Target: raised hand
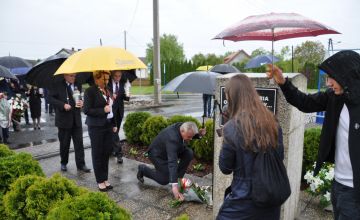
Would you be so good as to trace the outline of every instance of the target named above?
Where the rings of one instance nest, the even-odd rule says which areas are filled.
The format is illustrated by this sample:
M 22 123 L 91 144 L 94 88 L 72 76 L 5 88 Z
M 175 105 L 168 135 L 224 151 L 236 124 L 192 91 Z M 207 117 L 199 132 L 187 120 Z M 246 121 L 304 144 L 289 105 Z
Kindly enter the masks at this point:
M 267 71 L 266 73 L 268 78 L 271 79 L 273 78 L 278 85 L 283 85 L 285 82 L 286 81 L 284 77 L 281 69 L 275 65 L 269 64 L 267 66 Z

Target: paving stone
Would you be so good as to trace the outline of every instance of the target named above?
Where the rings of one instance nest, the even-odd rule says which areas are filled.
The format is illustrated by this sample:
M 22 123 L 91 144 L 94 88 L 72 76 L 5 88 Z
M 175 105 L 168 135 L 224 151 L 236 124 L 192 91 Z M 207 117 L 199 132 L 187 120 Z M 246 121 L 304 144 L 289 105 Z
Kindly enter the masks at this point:
M 144 207 L 148 206 L 144 204 L 137 201 L 131 200 L 132 199 L 128 199 L 126 200 L 122 200 L 117 202 L 117 204 L 124 208 L 128 210 L 132 213 L 134 213 L 140 210 L 140 209 L 144 209 Z
M 172 216 L 168 213 L 166 211 L 160 210 L 156 208 L 152 207 L 147 207 L 138 211 L 133 214 L 133 219 L 136 220 L 161 220 L 168 220 L 172 219 L 173 216 Z

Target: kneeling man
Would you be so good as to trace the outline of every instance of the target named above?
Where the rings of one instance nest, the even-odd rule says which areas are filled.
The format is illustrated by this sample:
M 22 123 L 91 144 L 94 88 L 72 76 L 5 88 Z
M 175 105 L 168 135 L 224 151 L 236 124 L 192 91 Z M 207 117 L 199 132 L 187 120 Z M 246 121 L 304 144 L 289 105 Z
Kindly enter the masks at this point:
M 144 183 L 144 176 L 154 180 L 161 185 L 172 184 L 172 191 L 176 199 L 184 200 L 183 195 L 179 192 L 177 184 L 178 178 L 183 178 L 187 168 L 193 158 L 193 151 L 187 147 L 187 142 L 193 139 L 199 138 L 206 133 L 205 129 L 200 129 L 200 135 L 197 125 L 193 122 L 185 122 L 183 123 L 175 123 L 162 130 L 154 139 L 149 148 L 149 158 L 155 166 L 155 170 L 143 165 L 139 165 L 138 170 L 137 177 L 140 182 Z

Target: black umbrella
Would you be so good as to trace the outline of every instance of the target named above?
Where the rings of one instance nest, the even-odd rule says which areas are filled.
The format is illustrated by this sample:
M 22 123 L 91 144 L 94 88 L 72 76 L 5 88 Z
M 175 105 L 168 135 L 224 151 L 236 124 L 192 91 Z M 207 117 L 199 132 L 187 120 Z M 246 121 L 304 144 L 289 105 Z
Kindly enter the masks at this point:
M 54 76 L 54 74 L 61 65 L 70 55 L 64 54 L 57 54 L 49 57 L 43 60 L 34 66 L 27 74 L 25 79 L 28 84 L 34 85 L 38 87 L 51 89 L 54 83 L 59 82 L 63 80 L 63 75 L 58 75 Z M 86 83 L 92 83 L 92 72 L 85 72 L 83 73 L 76 73 L 76 82 L 81 84 Z
M 233 73 L 240 73 L 240 71 L 235 67 L 229 64 L 219 64 L 214 66 L 208 71 L 220 73 L 222 74 Z
M 137 70 L 123 70 L 121 71 L 122 73 L 121 81 L 124 82 L 126 82 L 128 80 L 131 82 L 133 82 L 136 78 L 137 80 L 136 71 Z
M 0 65 L 0 77 L 13 79 L 17 79 L 17 77 L 11 73 L 9 69 L 5 67 Z
M 5 57 L 0 57 L 0 65 L 1 65 L 11 70 L 16 68 L 31 67 L 33 66 L 27 61 L 26 60 L 19 57 L 9 56 L 3 56 Z

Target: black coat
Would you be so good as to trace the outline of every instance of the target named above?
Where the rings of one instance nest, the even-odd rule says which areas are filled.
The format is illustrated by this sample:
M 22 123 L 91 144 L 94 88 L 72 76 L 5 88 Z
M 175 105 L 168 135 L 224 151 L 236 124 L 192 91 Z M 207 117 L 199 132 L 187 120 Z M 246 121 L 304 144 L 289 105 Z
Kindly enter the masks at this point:
M 85 123 L 89 126 L 103 126 L 106 124 L 107 118 L 108 113 L 105 113 L 104 109 L 105 105 L 106 107 L 107 101 L 103 96 L 98 86 L 94 85 L 85 90 L 84 97 L 84 103 L 83 110 L 86 115 L 87 115 Z M 112 125 L 115 127 L 115 123 L 114 116 L 111 120 Z
M 55 125 L 59 128 L 71 128 L 74 126 L 78 127 L 82 127 L 81 116 L 81 108 L 77 108 L 76 109 L 74 100 L 71 94 L 68 93 L 67 89 L 67 85 L 65 81 L 64 79 L 64 81 L 54 84 L 53 88 L 49 90 L 50 94 L 48 98 L 49 103 L 53 105 L 55 108 Z M 66 104 L 70 104 L 71 106 L 71 110 L 69 111 L 65 111 L 64 106 Z M 81 85 L 75 85 L 79 90 L 80 92 L 81 90 Z
M 244 139 L 241 131 L 238 130 L 235 120 L 231 119 L 225 124 L 223 130 L 224 142 L 219 155 L 219 167 L 223 174 L 233 174 L 233 179 L 230 187 L 231 189 L 231 193 L 227 195 L 221 208 L 217 219 L 255 219 L 279 219 L 280 206 L 267 208 L 258 207 L 251 201 L 251 179 L 254 160 L 256 155 L 254 152 L 245 150 Z M 282 160 L 284 157 L 284 151 L 282 133 L 281 129 L 279 126 L 278 143 L 276 150 L 279 154 Z
M 124 115 L 124 100 L 127 101 L 129 101 L 130 97 L 127 97 L 125 94 L 124 86 L 124 82 L 120 81 L 119 83 L 119 87 L 118 94 L 116 94 L 116 99 L 114 100 L 113 107 L 112 107 L 114 115 L 116 126 L 119 128 Z M 107 87 L 111 95 L 112 97 L 113 95 L 113 89 L 112 80 L 110 80 Z
M 186 149 L 187 145 L 183 140 L 180 133 L 180 127 L 183 123 L 176 123 L 169 126 L 161 131 L 155 138 L 152 142 L 149 147 L 149 152 L 152 157 L 159 158 L 163 161 L 167 161 L 169 170 L 169 183 L 176 183 L 178 178 L 177 174 L 178 166 L 178 155 L 182 153 Z
M 40 94 L 40 92 L 39 88 L 31 88 L 29 92 L 29 102 L 30 108 L 31 118 L 40 118 L 41 116 L 41 102 L 42 94 Z
M 350 121 L 348 142 L 350 159 L 353 173 L 353 184 L 359 198 L 360 198 L 360 146 L 359 148 L 360 137 L 360 55 L 352 51 L 342 51 L 332 56 L 323 62 L 319 67 L 332 77 L 341 85 L 344 90 L 343 95 L 335 95 L 333 91 L 329 90 L 325 92 L 320 92 L 313 94 L 305 94 L 301 92 L 288 80 L 281 87 L 287 101 L 301 111 L 306 112 L 315 112 L 326 111 L 321 134 L 318 155 L 314 175 L 318 174 L 323 162 L 334 162 L 335 156 L 335 140 L 339 118 L 343 105 L 346 104 L 349 112 Z

